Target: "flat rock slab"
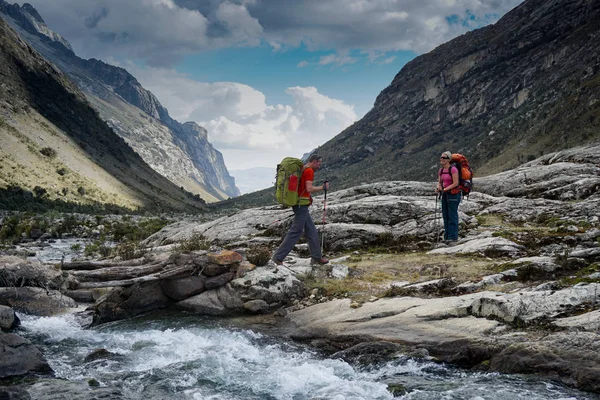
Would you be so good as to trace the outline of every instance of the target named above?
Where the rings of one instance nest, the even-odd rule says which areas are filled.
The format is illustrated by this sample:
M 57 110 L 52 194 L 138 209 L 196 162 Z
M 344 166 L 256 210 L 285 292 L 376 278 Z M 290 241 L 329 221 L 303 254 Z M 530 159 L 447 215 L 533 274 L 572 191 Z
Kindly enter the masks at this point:
M 507 239 L 500 237 L 492 237 L 490 238 L 486 238 L 471 240 L 467 242 L 450 247 L 439 248 L 428 252 L 427 254 L 480 254 L 490 256 L 506 256 L 515 257 L 524 253 L 525 247 L 517 244 Z
M 319 337 L 352 336 L 370 337 L 375 339 L 416 344 L 430 343 L 434 344 L 468 338 L 475 339 L 483 336 L 500 326 L 500 322 L 469 316 L 467 309 L 481 294 L 464 295 L 466 296 L 432 299 L 424 299 L 409 297 L 385 298 L 374 302 L 364 303 L 360 308 L 350 308 L 351 300 L 345 299 L 318 304 L 289 314 L 285 317 L 290 336 L 299 338 Z

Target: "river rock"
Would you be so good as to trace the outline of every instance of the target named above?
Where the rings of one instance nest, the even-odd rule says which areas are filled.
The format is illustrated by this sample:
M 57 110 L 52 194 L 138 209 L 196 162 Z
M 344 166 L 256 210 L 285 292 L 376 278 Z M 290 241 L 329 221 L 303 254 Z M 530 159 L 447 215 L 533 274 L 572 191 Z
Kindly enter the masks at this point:
M 176 301 L 180 301 L 197 294 L 201 293 L 206 290 L 204 282 L 206 278 L 195 276 L 165 280 L 161 281 L 161 288 L 166 296 Z
M 71 298 L 55 290 L 47 290 L 40 288 L 34 287 L 0 288 L 0 304 L 11 307 L 17 311 L 40 316 L 48 316 L 63 312 L 70 308 L 77 308 L 77 303 Z
M 14 334 L 6 333 L 0 335 L 0 378 L 7 378 L 21 376 L 35 373 L 38 374 L 50 374 L 53 372 L 49 365 L 38 348 L 33 345 L 27 339 Z
M 151 282 L 140 283 L 125 287 L 116 287 L 107 294 L 101 297 L 94 306 L 94 324 L 98 324 L 113 321 L 129 318 L 153 310 L 167 307 L 170 303 L 170 299 L 162 292 L 160 281 L 153 281 Z
M 196 313 L 202 315 L 223 316 L 241 313 L 244 309 L 244 302 L 239 298 L 238 294 L 227 285 L 213 290 L 208 290 L 200 294 L 176 303 L 176 307 L 180 309 Z
M 18 326 L 20 322 L 13 309 L 9 307 L 0 305 L 0 329 L 6 331 L 10 330 Z

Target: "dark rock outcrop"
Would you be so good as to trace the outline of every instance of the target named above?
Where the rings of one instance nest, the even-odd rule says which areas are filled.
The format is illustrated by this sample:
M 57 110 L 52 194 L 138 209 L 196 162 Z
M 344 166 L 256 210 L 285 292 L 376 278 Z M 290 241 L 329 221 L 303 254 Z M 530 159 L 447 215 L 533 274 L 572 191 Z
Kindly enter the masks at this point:
M 372 110 L 362 119 L 316 150 L 327 161 L 318 178 L 328 179 L 338 187 L 349 187 L 359 183 L 386 180 L 435 180 L 438 155 L 445 150 L 466 154 L 478 176 L 499 172 L 526 162 L 545 153 L 588 143 L 600 139 L 600 3 L 595 0 L 527 0 L 492 25 L 466 33 L 409 62 L 377 98 Z

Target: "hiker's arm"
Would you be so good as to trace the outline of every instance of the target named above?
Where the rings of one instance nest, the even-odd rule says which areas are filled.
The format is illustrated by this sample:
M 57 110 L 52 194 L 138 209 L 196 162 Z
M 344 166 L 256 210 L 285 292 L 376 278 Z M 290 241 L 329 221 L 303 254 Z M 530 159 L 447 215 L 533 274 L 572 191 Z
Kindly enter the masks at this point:
M 311 194 L 314 193 L 319 192 L 323 190 L 325 185 L 318 186 L 314 186 L 312 181 L 306 181 L 306 191 Z
M 444 189 L 445 192 L 449 192 L 451 190 L 457 187 L 458 187 L 459 183 L 458 171 L 454 172 L 452 172 L 452 184 L 445 188 Z

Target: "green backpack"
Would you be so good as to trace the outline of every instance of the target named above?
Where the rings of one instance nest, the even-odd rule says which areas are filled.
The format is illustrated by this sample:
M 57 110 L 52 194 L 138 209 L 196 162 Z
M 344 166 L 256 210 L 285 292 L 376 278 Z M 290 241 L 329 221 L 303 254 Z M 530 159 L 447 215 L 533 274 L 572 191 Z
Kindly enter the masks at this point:
M 286 207 L 296 206 L 299 202 L 299 195 L 298 190 L 304 165 L 301 159 L 290 157 L 286 157 L 277 165 L 276 186 L 276 201 Z

